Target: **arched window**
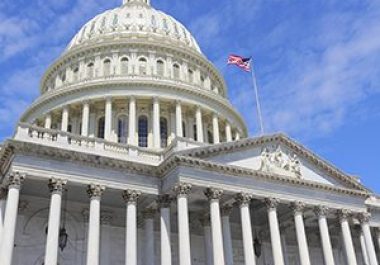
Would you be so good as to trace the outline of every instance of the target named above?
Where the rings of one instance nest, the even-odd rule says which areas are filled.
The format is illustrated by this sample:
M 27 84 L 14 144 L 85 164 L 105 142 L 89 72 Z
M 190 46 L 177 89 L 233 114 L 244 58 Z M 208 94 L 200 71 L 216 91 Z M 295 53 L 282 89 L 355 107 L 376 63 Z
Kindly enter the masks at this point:
M 160 76 L 164 76 L 164 62 L 162 60 L 158 60 L 157 63 L 157 75 Z
M 105 59 L 107 60 L 104 60 L 103 66 L 104 76 L 109 76 L 111 72 L 111 63 L 110 59 Z
M 193 126 L 194 140 L 197 141 L 198 141 L 197 127 L 195 123 Z
M 140 58 L 139 61 L 139 74 L 142 75 L 146 75 L 147 73 L 147 60 L 144 58 Z
M 87 72 L 86 74 L 87 78 L 93 78 L 94 76 L 94 65 L 93 63 L 89 63 L 87 66 Z
M 194 73 L 190 68 L 188 71 L 188 77 L 189 83 L 193 83 L 194 81 Z
M 214 143 L 213 135 L 214 134 L 210 131 L 207 132 L 208 139 L 208 143 Z
M 63 84 L 66 80 L 66 72 L 61 72 L 60 75 L 60 79 Z
M 128 117 L 125 115 L 120 115 L 118 119 L 118 142 L 121 143 L 127 143 L 128 131 Z
M 182 135 L 183 137 L 187 137 L 186 132 L 187 131 L 186 128 L 186 123 L 184 122 L 182 122 Z
M 128 58 L 125 57 L 121 59 L 121 74 L 123 75 L 127 75 L 128 73 L 128 66 L 129 62 Z
M 97 137 L 100 138 L 104 139 L 105 135 L 105 119 L 106 118 L 102 117 L 98 120 L 98 124 Z
M 167 119 L 162 117 L 160 119 L 160 125 L 161 143 L 161 147 L 163 148 L 167 147 L 168 141 L 168 126 Z
M 180 66 L 178 64 L 174 64 L 173 67 L 173 75 L 174 79 L 180 79 Z
M 205 85 L 205 78 L 202 74 L 200 77 L 201 86 L 204 87 Z
M 138 122 L 138 131 L 139 143 L 139 147 L 148 147 L 148 120 L 146 116 L 140 116 Z
M 79 68 L 77 67 L 75 67 L 73 71 L 73 80 L 74 82 L 78 81 L 79 77 Z

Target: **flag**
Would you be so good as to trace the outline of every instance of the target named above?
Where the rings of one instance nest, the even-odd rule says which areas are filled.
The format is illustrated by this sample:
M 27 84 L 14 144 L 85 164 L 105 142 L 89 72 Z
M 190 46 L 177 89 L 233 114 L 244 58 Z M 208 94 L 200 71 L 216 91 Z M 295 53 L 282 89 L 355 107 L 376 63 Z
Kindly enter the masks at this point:
M 247 72 L 250 72 L 251 70 L 251 57 L 247 58 L 241 56 L 235 55 L 229 55 L 228 60 L 228 65 L 235 65 L 241 69 Z

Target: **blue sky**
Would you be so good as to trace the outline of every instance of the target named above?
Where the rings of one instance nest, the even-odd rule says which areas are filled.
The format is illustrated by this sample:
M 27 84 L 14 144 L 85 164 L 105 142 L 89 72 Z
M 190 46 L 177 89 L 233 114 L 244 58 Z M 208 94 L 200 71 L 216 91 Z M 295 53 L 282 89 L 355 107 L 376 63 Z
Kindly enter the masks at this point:
M 380 1 L 356 0 L 233 0 L 194 0 L 190 1 L 168 0 L 151 0 L 154 6 L 172 15 L 187 26 L 197 39 L 204 53 L 220 70 L 229 85 L 229 98 L 244 116 L 249 126 L 251 137 L 258 134 L 254 97 L 249 75 L 225 65 L 227 55 L 231 52 L 254 57 L 261 98 L 266 133 L 283 132 L 305 145 L 349 174 L 361 177 L 363 183 L 380 194 L 380 103 Z M 120 5 L 121 0 L 1 0 L 0 8 L 0 142 L 12 135 L 19 116 L 38 95 L 39 80 L 43 72 L 54 59 L 58 57 L 73 36 L 85 22 L 100 12 Z

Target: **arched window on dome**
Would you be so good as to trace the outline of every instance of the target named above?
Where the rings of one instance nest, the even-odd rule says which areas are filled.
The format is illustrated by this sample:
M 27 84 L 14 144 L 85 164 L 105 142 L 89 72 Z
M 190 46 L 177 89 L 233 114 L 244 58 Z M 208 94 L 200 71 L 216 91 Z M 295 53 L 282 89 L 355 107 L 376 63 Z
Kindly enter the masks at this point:
M 62 84 L 66 82 L 66 72 L 64 71 L 60 73 L 59 77 L 62 83 Z
M 188 72 L 188 79 L 189 83 L 193 83 L 194 81 L 194 74 L 193 70 L 189 69 Z
M 93 78 L 94 76 L 94 63 L 90 62 L 92 63 L 90 63 L 87 65 L 87 69 L 86 74 L 87 78 Z
M 77 67 L 76 66 L 73 70 L 73 82 L 77 82 L 79 79 L 79 68 Z
M 186 124 L 183 120 L 182 125 L 182 135 L 183 137 L 187 137 L 187 133 L 185 132 L 187 132 L 186 128 Z
M 105 61 L 104 59 L 103 66 L 103 72 L 104 76 L 109 76 L 111 73 L 111 61 L 110 59 L 106 59 Z
M 177 80 L 181 79 L 180 78 L 180 66 L 178 64 L 174 64 L 173 67 L 173 78 Z
M 142 75 L 146 75 L 147 73 L 147 62 L 146 58 L 140 58 L 138 62 L 139 62 L 139 74 Z
M 120 115 L 118 118 L 118 142 L 123 144 L 127 143 L 128 131 L 128 117 L 125 115 Z
M 205 85 L 205 78 L 202 74 L 200 77 L 201 86 L 204 87 Z
M 158 60 L 157 63 L 157 75 L 160 76 L 164 76 L 164 62 L 162 60 Z
M 121 63 L 120 67 L 121 71 L 120 71 L 122 75 L 127 75 L 128 73 L 129 61 L 127 57 L 123 57 L 120 62 Z
M 98 119 L 97 133 L 97 137 L 100 138 L 104 139 L 105 135 L 105 119 L 106 118 L 102 117 Z
M 148 118 L 145 116 L 140 116 L 138 122 L 138 131 L 139 147 L 148 147 Z
M 168 123 L 166 118 L 162 117 L 160 119 L 160 128 L 161 144 L 161 148 L 163 148 L 167 147 L 168 141 Z

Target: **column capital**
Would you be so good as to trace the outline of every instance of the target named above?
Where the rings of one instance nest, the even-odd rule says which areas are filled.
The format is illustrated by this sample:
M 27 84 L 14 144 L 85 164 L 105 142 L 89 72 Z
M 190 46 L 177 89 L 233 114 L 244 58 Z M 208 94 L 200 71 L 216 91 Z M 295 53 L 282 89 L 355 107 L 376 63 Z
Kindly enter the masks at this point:
M 266 198 L 264 201 L 266 205 L 268 210 L 275 209 L 276 209 L 278 205 L 280 202 L 281 201 L 277 198 Z
M 146 209 L 142 212 L 142 214 L 144 219 L 154 219 L 155 216 L 157 212 L 157 210 L 153 208 L 148 208 Z
M 304 210 L 306 206 L 304 202 L 300 201 L 296 201 L 291 203 L 290 208 L 293 210 L 294 214 L 303 213 Z
M 176 191 L 177 196 L 186 196 L 190 194 L 192 187 L 192 185 L 190 184 L 184 183 L 181 183 L 177 184 L 174 188 L 175 193 Z
M 338 215 L 341 222 L 343 221 L 347 221 L 349 217 L 350 218 L 352 215 L 352 211 L 348 209 L 342 209 L 338 211 Z
M 235 196 L 235 200 L 237 204 L 241 207 L 242 206 L 248 206 L 250 203 L 252 199 L 252 195 L 251 194 L 243 193 L 239 193 Z
M 0 200 L 2 200 L 6 198 L 7 197 L 7 193 L 8 191 L 6 187 L 4 186 L 0 186 Z
M 125 202 L 129 204 L 132 203 L 132 204 L 136 204 L 141 194 L 141 192 L 136 190 L 125 190 L 122 196 Z
M 87 189 L 87 193 L 90 199 L 100 199 L 105 189 L 105 187 L 101 185 L 91 184 L 89 184 Z
M 173 199 L 169 194 L 162 194 L 164 195 L 159 195 L 157 201 L 158 206 L 161 208 L 170 208 L 171 203 Z
M 360 212 L 362 213 L 358 213 L 357 216 L 357 217 L 361 224 L 368 223 L 370 222 L 371 217 L 371 213 L 365 212 Z
M 207 188 L 204 193 L 205 195 L 209 200 L 209 201 L 216 200 L 220 200 L 223 194 L 223 190 L 215 188 Z
M 231 214 L 233 207 L 230 205 L 224 205 L 223 207 L 222 205 L 221 211 L 221 215 L 224 216 L 229 216 Z
M 314 207 L 314 213 L 319 217 L 326 217 L 330 210 L 327 206 L 319 205 L 321 206 L 318 206 Z
M 62 194 L 63 191 L 66 184 L 67 184 L 67 180 L 58 179 L 54 178 L 50 178 L 49 181 L 48 186 L 51 193 L 55 193 Z
M 25 178 L 25 175 L 21 174 L 18 172 L 13 172 L 9 175 L 8 180 L 8 189 L 13 188 L 20 189 L 23 182 Z
M 153 99 L 153 103 L 159 103 L 160 100 L 158 96 L 154 96 Z

